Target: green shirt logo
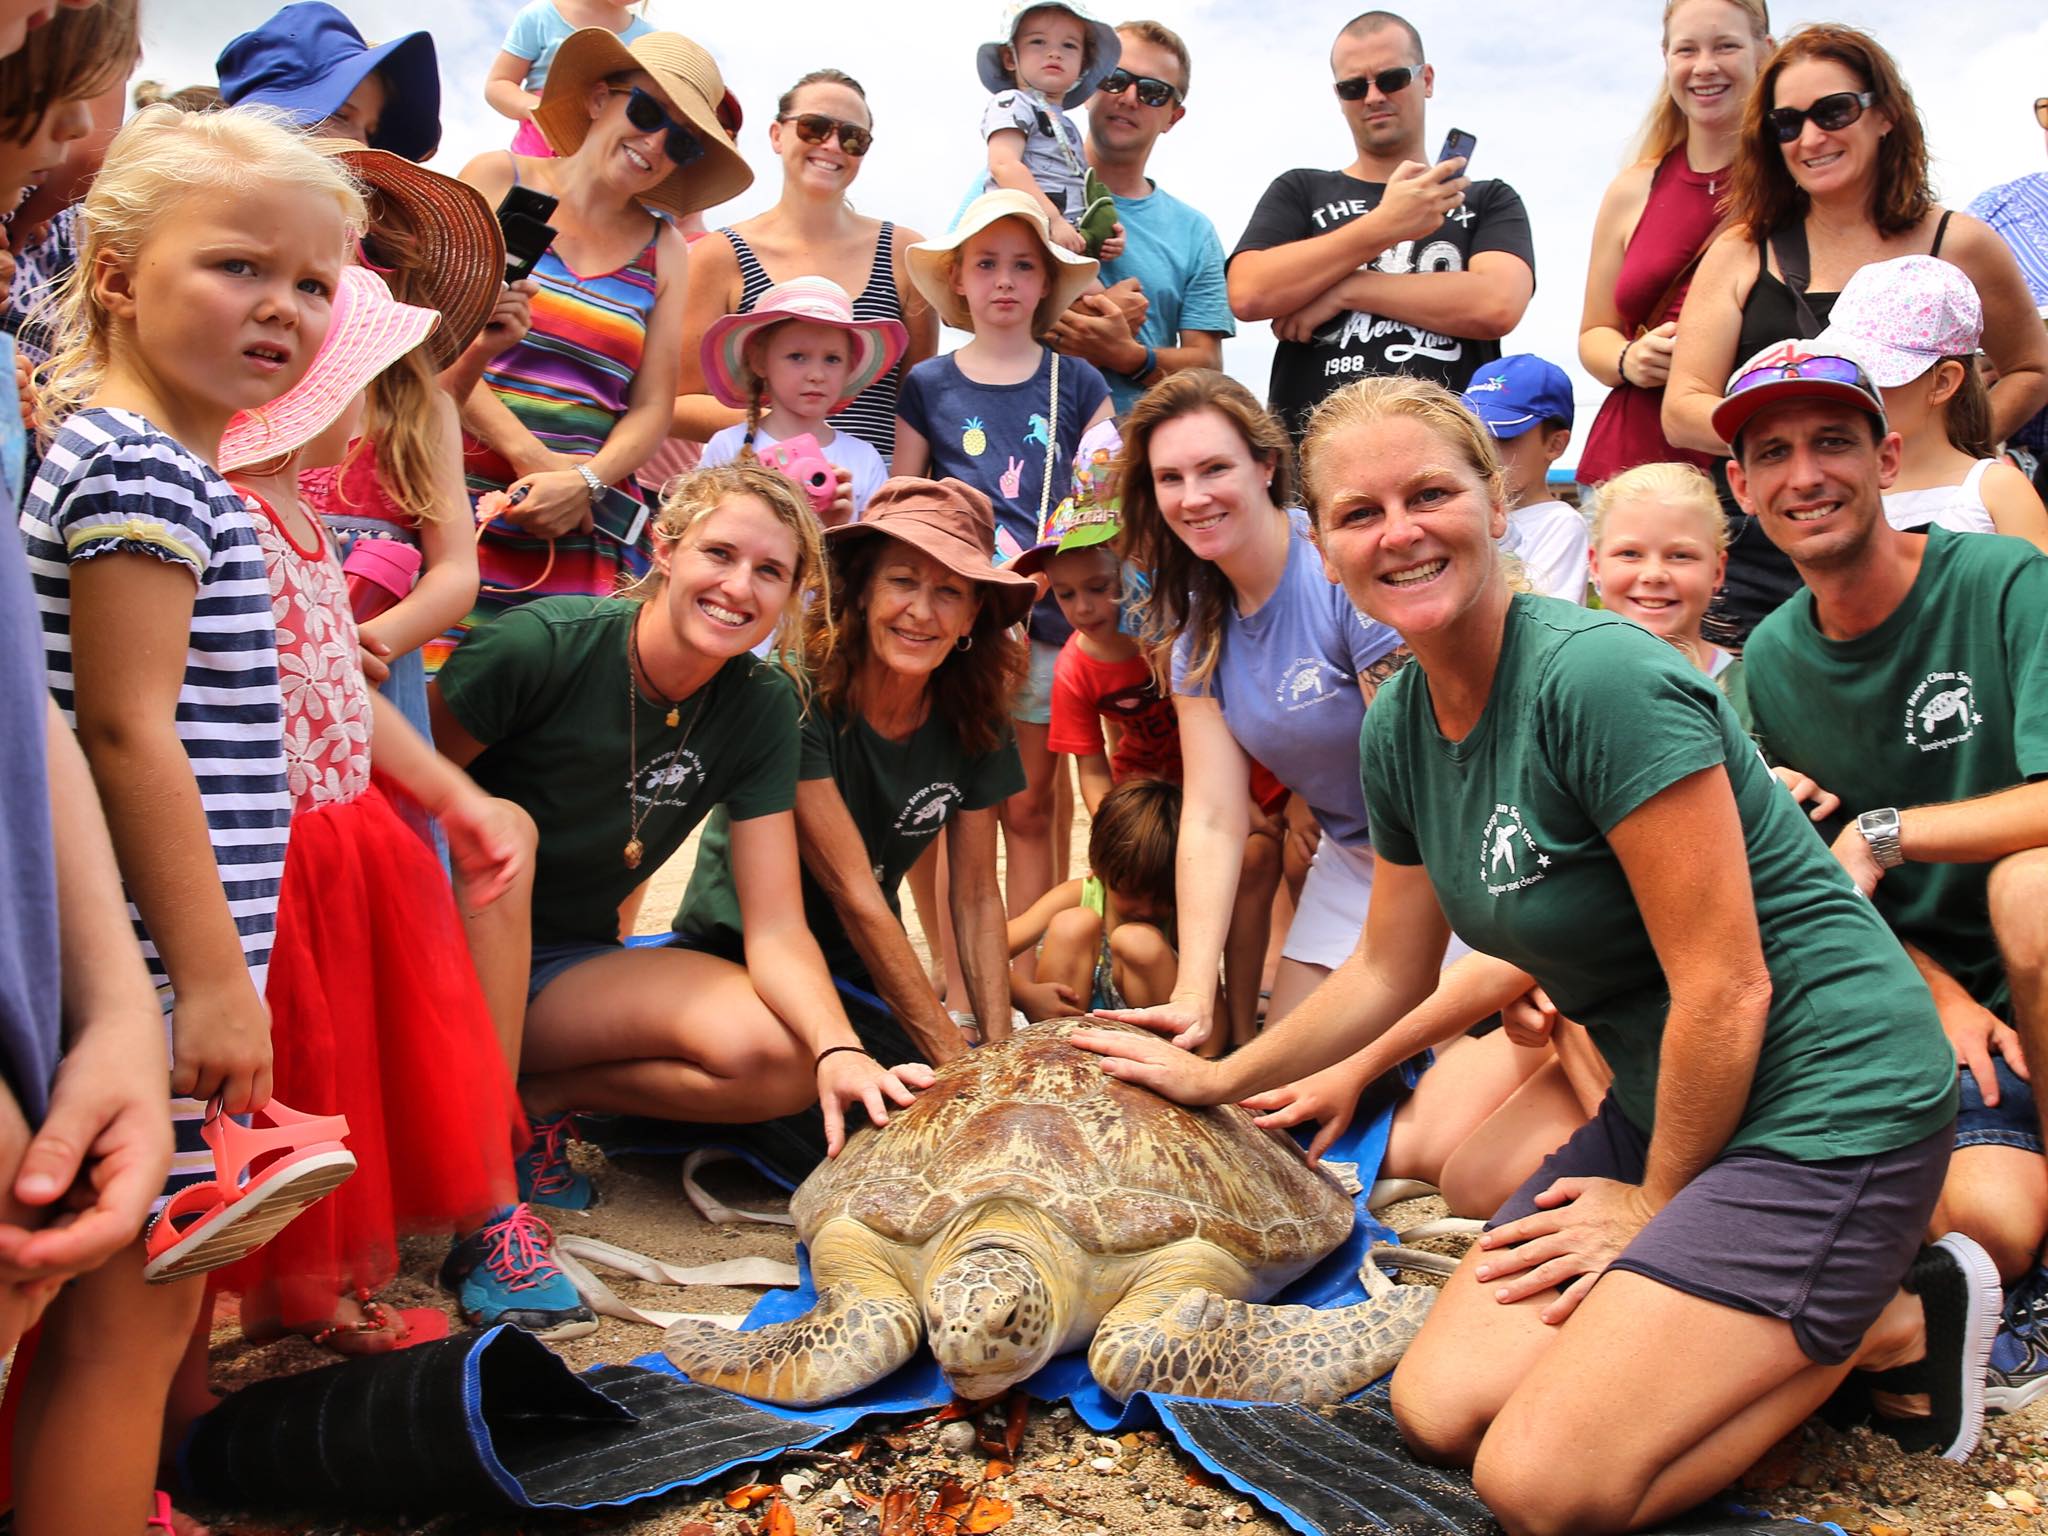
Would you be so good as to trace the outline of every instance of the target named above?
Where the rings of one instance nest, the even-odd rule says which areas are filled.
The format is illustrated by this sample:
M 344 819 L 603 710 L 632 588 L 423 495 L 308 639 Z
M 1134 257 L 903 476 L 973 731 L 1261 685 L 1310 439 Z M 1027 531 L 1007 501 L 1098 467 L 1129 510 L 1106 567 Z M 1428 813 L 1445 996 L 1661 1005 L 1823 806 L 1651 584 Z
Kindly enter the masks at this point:
M 1907 742 L 1923 751 L 1936 751 L 1956 746 L 1970 739 L 1983 718 L 1975 710 L 1974 686 L 1968 672 L 1942 671 L 1929 674 L 1909 696 L 1904 723 Z
M 1538 850 L 1518 806 L 1498 803 L 1485 825 L 1481 841 L 1481 879 L 1489 893 L 1496 897 L 1534 884 L 1543 879 L 1552 860 Z

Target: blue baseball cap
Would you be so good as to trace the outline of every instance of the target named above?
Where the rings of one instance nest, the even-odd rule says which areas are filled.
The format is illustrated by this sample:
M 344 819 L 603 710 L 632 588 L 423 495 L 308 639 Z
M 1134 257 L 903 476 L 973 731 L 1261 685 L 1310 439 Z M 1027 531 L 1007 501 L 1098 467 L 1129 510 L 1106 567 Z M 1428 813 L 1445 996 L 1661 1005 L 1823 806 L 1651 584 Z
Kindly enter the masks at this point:
M 1515 354 L 1478 368 L 1462 395 L 1463 403 L 1485 424 L 1496 439 L 1514 438 L 1549 419 L 1570 423 L 1574 420 L 1575 408 L 1570 380 L 1561 368 L 1533 354 Z
M 342 11 L 319 0 L 304 0 L 284 7 L 258 27 L 231 40 L 215 62 L 222 98 L 227 105 L 260 104 L 280 109 L 303 127 L 313 127 L 336 114 L 366 77 L 380 70 L 386 82 L 388 102 L 369 145 L 420 163 L 432 155 L 440 143 L 440 81 L 432 37 L 422 30 L 372 48 Z

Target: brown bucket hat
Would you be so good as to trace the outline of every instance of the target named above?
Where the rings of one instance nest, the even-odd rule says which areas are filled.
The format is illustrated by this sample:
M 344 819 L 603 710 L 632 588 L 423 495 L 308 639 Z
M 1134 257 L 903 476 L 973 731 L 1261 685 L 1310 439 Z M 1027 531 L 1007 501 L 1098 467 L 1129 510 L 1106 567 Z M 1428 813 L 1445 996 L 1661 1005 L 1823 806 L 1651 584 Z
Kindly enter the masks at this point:
M 975 487 L 957 479 L 932 480 L 907 476 L 890 479 L 873 493 L 859 521 L 825 530 L 827 551 L 845 551 L 866 536 L 886 536 L 915 547 L 959 575 L 982 586 L 1002 625 L 1023 622 L 1042 589 L 1038 580 L 995 565 L 995 520 L 990 499 Z
M 563 41 L 548 71 L 541 102 L 532 115 L 533 123 L 559 155 L 568 156 L 581 146 L 592 125 L 587 101 L 591 87 L 616 76 L 637 72 L 649 74 L 672 117 L 686 124 L 706 150 L 702 159 L 678 168 L 641 200 L 654 208 L 678 217 L 727 201 L 749 187 L 754 175 L 735 147 L 726 123 L 738 116 L 715 59 L 700 45 L 676 32 L 645 32 L 629 45 L 604 27 L 582 28 Z

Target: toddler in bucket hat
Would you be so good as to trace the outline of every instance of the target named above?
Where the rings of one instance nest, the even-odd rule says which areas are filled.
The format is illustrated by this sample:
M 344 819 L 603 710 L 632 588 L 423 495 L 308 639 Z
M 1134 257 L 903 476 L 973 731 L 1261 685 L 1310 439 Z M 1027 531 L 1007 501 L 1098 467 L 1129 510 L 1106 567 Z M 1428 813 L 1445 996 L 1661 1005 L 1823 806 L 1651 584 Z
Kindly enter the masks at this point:
M 1020 0 L 1005 9 L 1001 37 L 980 46 L 976 61 L 981 81 L 993 94 L 980 123 L 989 158 L 983 192 L 1006 186 L 1022 191 L 1044 207 L 1054 241 L 1070 251 L 1113 260 L 1124 245 L 1113 199 L 1088 166 L 1080 131 L 1066 112 L 1085 103 L 1118 64 L 1122 46 L 1115 28 L 1090 16 L 1077 0 Z
M 218 55 L 216 67 L 222 101 L 228 105 L 267 105 L 282 111 L 301 127 L 356 140 L 416 162 L 431 158 L 441 139 L 439 69 L 431 34 L 420 30 L 372 48 L 343 11 L 321 0 L 304 0 L 285 6 L 259 26 L 234 38 Z
M 720 430 L 707 443 L 701 462 L 714 465 L 752 457 L 790 472 L 799 467 L 789 461 L 810 449 L 841 472 L 841 494 L 851 505 L 841 506 L 838 498 L 820 515 L 829 526 L 853 519 L 889 475 L 877 450 L 850 432 L 836 430 L 828 421 L 896 365 L 909 344 L 906 328 L 894 318 L 859 320 L 844 289 L 828 279 L 811 275 L 770 287 L 751 311 L 725 315 L 708 326 L 701 345 L 701 365 L 710 392 L 724 404 L 747 410 L 746 422 Z

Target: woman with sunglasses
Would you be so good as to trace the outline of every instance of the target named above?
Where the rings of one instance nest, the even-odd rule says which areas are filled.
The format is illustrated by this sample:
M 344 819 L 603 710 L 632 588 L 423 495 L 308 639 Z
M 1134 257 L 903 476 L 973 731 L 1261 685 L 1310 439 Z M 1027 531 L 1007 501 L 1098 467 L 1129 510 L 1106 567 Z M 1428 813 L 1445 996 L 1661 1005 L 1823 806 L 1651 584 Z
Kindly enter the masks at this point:
M 871 113 L 861 84 L 840 70 L 825 68 L 810 71 L 780 97 L 767 136 L 784 172 L 781 196 L 772 208 L 699 244 L 694 253 L 684 312 L 684 334 L 696 338 L 723 315 L 749 312 L 771 287 L 803 276 L 827 277 L 853 296 L 853 316 L 860 320 L 896 320 L 908 330 L 909 346 L 901 361 L 829 422 L 874 446 L 885 462 L 894 458 L 896 399 L 906 370 L 936 352 L 938 322 L 911 282 L 904 252 L 923 238 L 916 230 L 857 213 L 846 196 L 874 142 Z M 693 346 L 682 359 L 681 390 L 673 405 L 673 433 L 699 443 L 745 417 L 710 395 Z
M 1683 460 L 1710 469 L 1712 456 L 1667 443 L 1660 418 L 1681 303 L 1707 250 L 1723 227 L 1721 209 L 1751 87 L 1772 45 L 1766 0 L 1665 0 L 1662 28 L 1663 80 L 1638 141 L 1635 159 L 1608 187 L 1595 223 L 1579 340 L 1580 363 L 1609 389 L 1581 452 L 1577 478 L 1590 487 L 1643 463 Z
M 461 175 L 494 205 L 518 187 L 554 198 L 552 243 L 533 268 L 532 327 L 524 340 L 495 358 L 462 405 L 468 488 L 478 500 L 481 590 L 476 608 L 452 638 L 509 607 L 550 594 L 607 595 L 646 569 L 645 508 L 633 476 L 667 436 L 682 345 L 687 246 L 674 221 L 734 196 L 753 178 L 732 144 L 719 110 L 727 95 L 715 61 L 699 45 L 675 33 L 651 32 L 627 44 L 604 28 L 586 28 L 562 43 L 531 121 L 559 157 L 539 160 L 501 151 L 478 156 Z
M 1819 24 L 1797 30 L 1766 60 L 1748 105 L 1729 186 L 1728 229 L 1709 250 L 1683 304 L 1661 419 L 1671 443 L 1724 458 L 1728 451 L 1711 422 L 1736 362 L 1787 338 L 1812 338 L 1823 328 L 1842 285 L 1865 264 L 1911 254 L 1932 254 L 1954 263 L 1973 280 L 1983 305 L 1985 348 L 2001 377 L 1991 393 L 1992 436 L 2001 439 L 2048 401 L 2048 345 L 2016 260 L 1996 234 L 1978 220 L 1943 208 L 1933 198 L 1921 117 L 1893 60 L 1870 35 L 1846 26 Z M 1738 646 L 1758 621 L 1800 586 L 1793 567 L 1738 510 L 1717 469 L 1731 528 L 1727 581 L 1709 620 L 1721 626 L 1714 639 Z

